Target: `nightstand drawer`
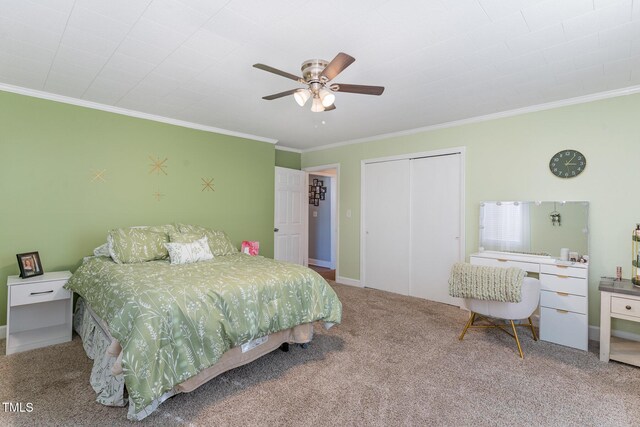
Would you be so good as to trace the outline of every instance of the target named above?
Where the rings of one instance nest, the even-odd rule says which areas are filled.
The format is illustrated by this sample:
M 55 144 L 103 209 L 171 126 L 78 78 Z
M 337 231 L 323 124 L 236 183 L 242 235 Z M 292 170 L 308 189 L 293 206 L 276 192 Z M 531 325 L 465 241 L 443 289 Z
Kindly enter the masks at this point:
M 540 274 L 541 289 L 544 290 L 556 292 L 562 292 L 576 295 L 587 296 L 588 292 L 588 287 L 586 279 L 572 277 L 560 275 Z
M 636 317 L 640 317 L 640 301 L 632 299 L 624 298 L 613 296 L 611 299 L 611 312 L 628 316 Z
M 580 278 L 587 278 L 587 268 L 572 267 L 559 264 L 552 264 L 554 265 L 546 264 L 542 264 L 540 272 L 543 273 L 558 275 L 563 276 L 568 276 Z
M 11 293 L 10 306 L 17 306 L 70 298 L 71 293 L 63 287 L 67 280 L 58 280 L 54 281 L 50 281 L 11 286 L 10 291 Z
M 540 305 L 543 307 L 551 308 L 583 314 L 587 314 L 587 298 L 583 296 L 577 296 L 561 292 L 541 291 L 540 298 Z

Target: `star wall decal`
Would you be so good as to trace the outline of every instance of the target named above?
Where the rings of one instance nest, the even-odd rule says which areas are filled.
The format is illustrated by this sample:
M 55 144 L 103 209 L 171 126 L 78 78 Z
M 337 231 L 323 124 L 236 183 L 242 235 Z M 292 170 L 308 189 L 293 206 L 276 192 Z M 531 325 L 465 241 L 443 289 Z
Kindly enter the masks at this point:
M 149 173 L 151 174 L 155 172 L 159 175 L 161 172 L 168 176 L 166 169 L 169 166 L 165 164 L 168 160 L 168 158 L 163 159 L 165 160 L 160 160 L 160 157 L 154 158 L 150 155 L 149 158 L 152 162 L 150 166 L 151 166 L 151 169 Z
M 91 182 L 106 182 L 106 176 L 105 178 L 106 170 L 107 169 L 102 169 L 104 170 L 100 170 L 94 171 L 92 173 L 92 177 Z
M 203 180 L 202 188 L 203 186 L 202 191 L 215 191 L 215 189 L 213 187 L 214 183 L 213 182 L 214 178 L 209 179 L 201 178 L 202 182 Z
M 158 191 L 156 191 L 156 192 L 152 194 L 155 199 L 159 202 L 162 199 L 160 198 L 166 196 Z

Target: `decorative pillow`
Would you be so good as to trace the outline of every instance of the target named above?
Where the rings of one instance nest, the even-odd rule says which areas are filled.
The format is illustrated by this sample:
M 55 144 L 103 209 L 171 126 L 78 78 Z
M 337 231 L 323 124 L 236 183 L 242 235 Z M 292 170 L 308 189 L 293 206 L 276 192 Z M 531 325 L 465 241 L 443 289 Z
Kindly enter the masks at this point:
M 94 249 L 93 251 L 93 255 L 97 257 L 98 256 L 103 256 L 110 257 L 111 255 L 109 251 L 109 247 L 108 243 L 105 243 L 100 246 Z
M 139 228 L 144 228 L 150 231 L 153 231 L 168 234 L 180 232 L 175 224 L 167 224 L 165 225 L 151 226 L 147 226 L 141 227 Z
M 177 224 L 178 228 L 181 233 L 192 233 L 207 236 L 209 246 L 214 256 L 219 256 L 237 253 L 238 251 L 224 231 L 219 231 L 196 225 Z
M 204 233 L 195 233 L 187 232 L 183 233 L 179 232 L 169 233 L 170 242 L 183 243 L 191 243 L 204 237 L 206 237 Z
M 116 263 L 122 264 L 135 263 L 139 263 L 154 260 L 167 258 L 169 254 L 167 250 L 163 244 L 169 241 L 168 235 L 163 232 L 152 231 L 147 228 L 123 228 L 111 230 L 108 234 L 107 241 L 110 255 Z
M 171 243 L 163 243 L 169 253 L 171 264 L 186 264 L 209 260 L 213 259 L 214 257 L 210 249 L 207 240 L 207 236 L 200 239 L 189 243 L 179 243 L 175 242 Z

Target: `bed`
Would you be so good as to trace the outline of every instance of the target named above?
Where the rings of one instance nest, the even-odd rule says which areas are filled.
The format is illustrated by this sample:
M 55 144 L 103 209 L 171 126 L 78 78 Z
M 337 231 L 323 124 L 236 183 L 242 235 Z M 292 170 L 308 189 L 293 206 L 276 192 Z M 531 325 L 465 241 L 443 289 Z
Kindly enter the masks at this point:
M 222 372 L 250 361 L 288 342 L 306 343 L 313 337 L 313 322 L 322 321 L 327 328 L 341 321 L 342 307 L 334 291 L 317 273 L 305 267 L 232 251 L 205 261 L 176 265 L 165 259 L 128 263 L 117 262 L 111 256 L 96 256 L 87 258 L 65 286 L 80 296 L 74 317 L 74 327 L 81 337 L 88 356 L 94 360 L 91 382 L 100 403 L 117 406 L 129 404 L 128 419 L 141 420 L 154 411 L 163 401 L 177 393 L 191 391 Z

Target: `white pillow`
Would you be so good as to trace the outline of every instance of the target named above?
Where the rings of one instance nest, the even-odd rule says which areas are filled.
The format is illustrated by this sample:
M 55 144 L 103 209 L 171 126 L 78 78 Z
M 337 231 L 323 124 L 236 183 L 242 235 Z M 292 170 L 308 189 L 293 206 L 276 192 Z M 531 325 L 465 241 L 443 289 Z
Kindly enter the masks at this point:
M 176 242 L 164 243 L 164 246 L 168 249 L 171 264 L 186 264 L 209 260 L 213 259 L 214 257 L 209 247 L 207 237 L 202 237 L 204 238 L 188 243 L 178 243 Z

